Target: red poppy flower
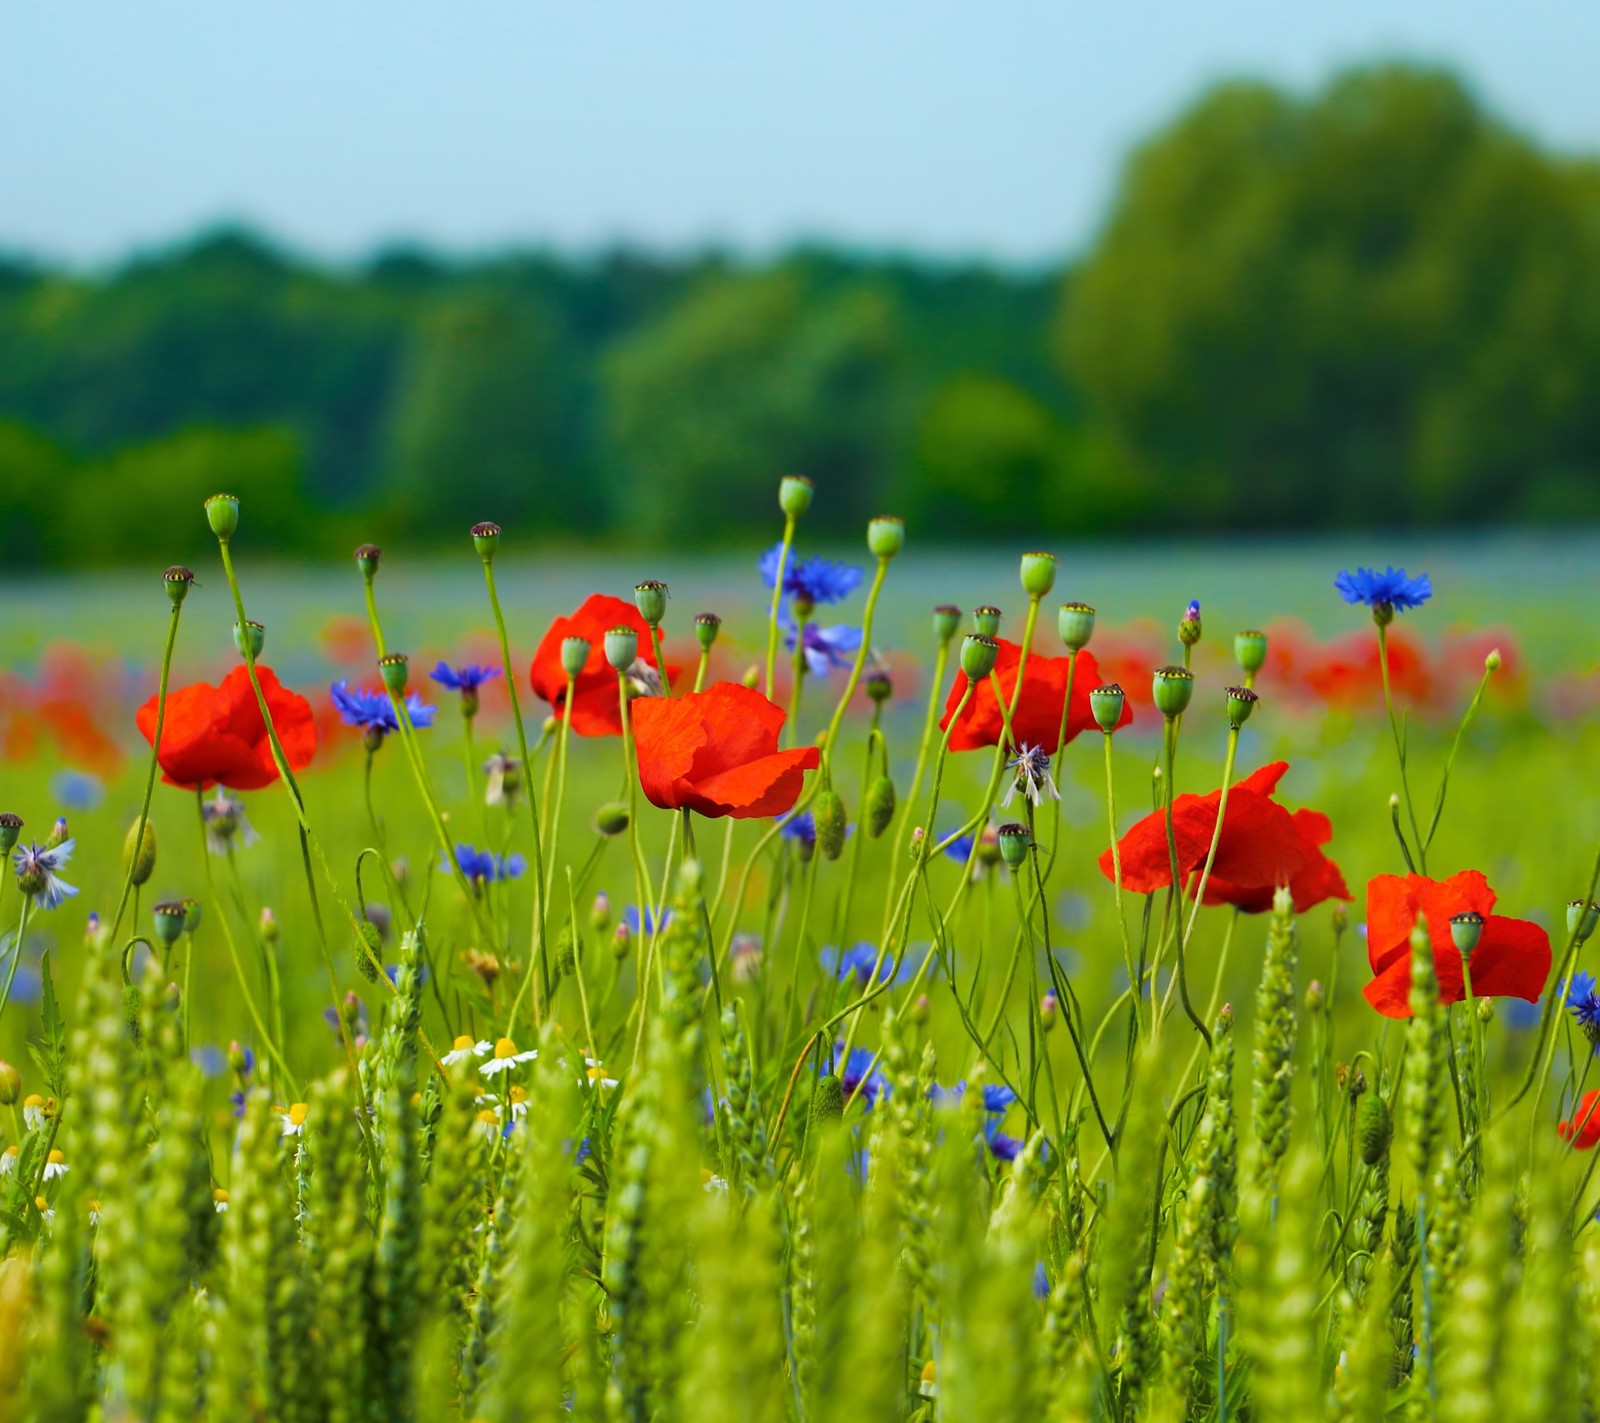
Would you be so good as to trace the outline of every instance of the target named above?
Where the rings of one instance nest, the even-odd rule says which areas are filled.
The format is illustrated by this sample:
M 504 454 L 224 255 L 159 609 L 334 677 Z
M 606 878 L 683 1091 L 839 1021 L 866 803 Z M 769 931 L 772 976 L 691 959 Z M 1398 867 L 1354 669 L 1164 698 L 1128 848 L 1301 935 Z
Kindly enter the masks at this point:
M 1270 908 L 1276 888 L 1287 884 L 1300 913 L 1330 898 L 1351 899 L 1339 868 L 1320 849 L 1333 835 L 1328 817 L 1309 809 L 1291 813 L 1271 798 L 1288 765 L 1281 761 L 1265 765 L 1230 788 L 1222 833 L 1206 887 L 1205 904 L 1231 904 L 1251 914 Z M 1155 811 L 1141 819 L 1122 837 L 1118 848 L 1124 886 L 1137 893 L 1152 893 L 1171 884 L 1171 862 L 1164 811 Z M 1180 794 L 1173 805 L 1173 830 L 1180 876 L 1190 894 L 1197 889 L 1215 830 L 1221 799 L 1220 789 L 1206 795 Z M 1099 865 L 1108 879 L 1115 876 L 1115 863 L 1109 849 L 1101 854 Z
M 169 693 L 158 758 L 165 782 L 194 790 L 220 784 L 237 791 L 264 788 L 279 777 L 265 726 L 247 668 L 241 665 L 232 670 L 217 688 L 201 681 Z M 299 771 L 310 763 L 318 743 L 312 707 L 305 698 L 283 687 L 270 667 L 258 663 L 256 670 L 282 748 L 291 769 Z M 153 697 L 137 710 L 136 723 L 148 742 L 154 743 L 158 698 Z
M 1557 1127 L 1562 1139 L 1572 1141 L 1573 1147 L 1579 1150 L 1590 1150 L 1600 1143 L 1600 1090 L 1590 1090 L 1583 1095 L 1571 1121 L 1562 1121 Z
M 1368 1002 L 1385 1017 L 1410 1017 L 1410 935 L 1420 913 L 1427 918 L 1443 1003 L 1455 1003 L 1465 996 L 1461 960 L 1449 931 L 1451 917 L 1472 910 L 1486 917 L 1479 941 L 1470 958 L 1475 997 L 1515 997 L 1537 1003 L 1551 968 L 1551 949 L 1547 931 L 1532 922 L 1491 914 L 1497 897 L 1480 872 L 1469 869 L 1440 882 L 1420 875 L 1379 875 L 1368 884 L 1367 948 L 1374 979 L 1363 989 Z
M 561 644 L 566 637 L 578 636 L 590 643 L 589 657 L 574 681 L 571 715 L 571 731 L 582 736 L 621 735 L 622 729 L 616 674 L 604 657 L 604 636 L 608 630 L 626 625 L 638 634 L 638 657 L 651 668 L 657 668 L 649 627 L 634 604 L 609 595 L 593 594 L 569 617 L 556 617 L 536 650 L 529 675 L 534 692 L 551 706 L 557 718 L 566 713 L 567 678 L 561 663 Z M 679 669 L 669 662 L 667 675 L 675 677 Z
M 787 714 L 761 693 L 736 683 L 719 682 L 702 692 L 672 698 L 644 697 L 631 704 L 641 786 L 651 803 L 663 809 L 692 809 L 707 817 L 755 818 L 781 815 L 791 810 L 802 788 L 804 771 L 818 767 L 821 750 L 815 745 L 780 751 L 777 742 Z
M 1058 738 L 1071 658 L 1064 656 L 1051 658 L 1030 650 L 1021 695 L 1011 724 L 1014 743 L 1042 747 L 1053 756 L 1059 749 Z M 950 737 L 950 750 L 959 751 L 999 745 L 1003 734 L 1002 710 L 992 678 L 985 678 L 975 689 Z M 1094 656 L 1085 650 L 1078 654 L 1066 740 L 1070 741 L 1081 732 L 1095 728 L 1089 693 L 1103 683 Z M 996 667 L 1001 693 L 1008 706 L 1016 685 L 1021 650 L 1019 644 L 1001 639 Z M 939 727 L 947 729 L 969 682 L 964 672 L 958 670 Z M 1125 704 L 1119 727 L 1133 720 L 1132 706 Z

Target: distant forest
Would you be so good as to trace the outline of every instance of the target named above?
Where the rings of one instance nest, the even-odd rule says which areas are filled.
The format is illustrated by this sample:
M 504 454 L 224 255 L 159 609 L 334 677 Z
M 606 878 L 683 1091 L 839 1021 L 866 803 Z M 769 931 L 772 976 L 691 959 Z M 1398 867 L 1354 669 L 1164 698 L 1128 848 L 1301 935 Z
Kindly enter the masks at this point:
M 1386 67 L 1348 72 L 1307 97 L 1256 84 L 1220 85 L 1130 155 L 1106 221 L 1081 261 L 1050 271 L 1022 271 L 808 248 L 762 264 L 715 255 L 509 253 L 469 261 L 398 247 L 353 267 L 315 263 L 249 231 L 222 230 L 95 274 L 0 257 L 0 552 L 9 567 L 129 560 L 164 520 L 195 520 L 199 499 L 222 488 L 244 496 L 253 533 L 312 554 L 370 536 L 426 546 L 489 516 L 539 539 L 710 544 L 772 529 L 776 476 L 805 472 L 821 487 L 812 530 L 853 537 L 871 513 L 901 512 L 921 539 L 1584 520 L 1600 517 L 1600 165 L 1539 150 L 1440 71 Z

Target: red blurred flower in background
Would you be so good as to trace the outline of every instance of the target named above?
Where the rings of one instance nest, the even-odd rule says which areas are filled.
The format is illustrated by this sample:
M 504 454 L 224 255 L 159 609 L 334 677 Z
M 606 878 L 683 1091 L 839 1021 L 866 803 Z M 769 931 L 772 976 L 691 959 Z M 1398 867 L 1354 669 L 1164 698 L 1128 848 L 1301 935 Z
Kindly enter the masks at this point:
M 1287 884 L 1300 913 L 1330 898 L 1349 900 L 1351 896 L 1336 864 L 1320 848 L 1332 838 L 1331 822 L 1321 813 L 1305 809 L 1291 813 L 1271 797 L 1289 765 L 1281 761 L 1265 765 L 1230 788 L 1222 832 L 1205 893 L 1205 904 L 1231 904 L 1251 914 L 1270 908 L 1276 888 Z M 1136 893 L 1152 893 L 1171 884 L 1172 878 L 1165 814 L 1157 810 L 1141 819 L 1120 839 L 1118 848 L 1124 886 Z M 1221 799 L 1220 789 L 1206 795 L 1180 794 L 1173 805 L 1173 830 L 1180 878 L 1188 895 L 1196 893 L 1216 826 Z M 1110 849 L 1101 854 L 1099 864 L 1107 879 L 1114 878 L 1115 866 Z
M 582 637 L 590 643 L 588 658 L 574 682 L 571 711 L 571 731 L 582 736 L 622 735 L 616 673 L 606 661 L 604 653 L 605 632 L 620 626 L 632 627 L 638 636 L 638 658 L 650 668 L 658 670 L 648 626 L 634 604 L 608 595 L 594 593 L 570 616 L 556 617 L 537 648 L 531 665 L 530 680 L 534 693 L 550 705 L 558 717 L 566 714 L 567 679 L 561 663 L 561 644 L 566 637 Z M 668 675 L 674 677 L 679 669 L 669 662 Z
M 203 681 L 169 692 L 158 757 L 165 782 L 190 789 L 204 789 L 219 784 L 234 790 L 254 790 L 270 785 L 279 775 L 247 667 L 238 666 L 216 688 Z M 255 666 L 277 735 L 291 770 L 299 771 L 309 765 L 318 743 L 312 707 L 307 699 L 281 686 L 272 669 L 259 663 Z M 147 741 L 154 743 L 157 720 L 157 697 L 152 697 L 137 710 L 136 723 Z
M 1030 652 L 1012 725 L 1013 744 L 1040 746 L 1053 756 L 1058 750 L 1070 657 L 1049 657 Z M 950 750 L 959 751 L 999 745 L 1003 733 L 1002 709 L 991 677 L 977 684 L 950 737 Z M 1095 728 L 1088 694 L 1103 682 L 1095 657 L 1087 651 L 1079 652 L 1072 687 L 1072 704 L 1066 738 L 1069 742 L 1081 732 Z M 1021 652 L 1020 644 L 1001 639 L 995 671 L 1008 706 L 1016 685 Z M 941 730 L 948 728 L 969 682 L 964 672 L 958 670 L 940 724 Z M 1125 704 L 1119 727 L 1133 720 L 1132 706 Z
M 1394 1018 L 1410 1017 L 1410 936 L 1420 914 L 1426 915 L 1443 1003 L 1455 1003 L 1464 997 L 1462 962 L 1450 931 L 1451 917 L 1471 910 L 1486 917 L 1480 938 L 1470 958 L 1474 997 L 1514 997 L 1537 1003 L 1551 968 L 1551 949 L 1547 932 L 1535 923 L 1491 914 L 1497 897 L 1481 872 L 1468 869 L 1439 882 L 1416 874 L 1375 876 L 1368 884 L 1367 951 L 1374 977 L 1363 990 L 1368 1002 L 1382 1015 Z
M 1563 1139 L 1571 1141 L 1574 1148 L 1580 1150 L 1590 1150 L 1600 1143 L 1600 1090 L 1591 1089 L 1583 1095 L 1570 1121 L 1562 1121 L 1557 1129 Z
M 719 682 L 702 692 L 676 697 L 644 697 L 631 704 L 641 786 L 651 803 L 663 809 L 690 809 L 708 817 L 755 818 L 781 815 L 791 810 L 802 788 L 805 771 L 819 766 L 820 750 L 815 745 L 779 751 L 778 737 L 787 714 L 759 692 L 735 683 Z

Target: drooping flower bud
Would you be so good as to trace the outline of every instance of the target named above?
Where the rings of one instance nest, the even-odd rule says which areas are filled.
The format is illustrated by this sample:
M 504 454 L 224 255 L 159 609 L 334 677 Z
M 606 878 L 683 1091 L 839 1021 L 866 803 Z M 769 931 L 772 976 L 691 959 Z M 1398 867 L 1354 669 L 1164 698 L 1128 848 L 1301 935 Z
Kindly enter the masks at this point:
M 123 854 L 125 872 L 130 876 L 132 885 L 141 886 L 148 881 L 154 870 L 157 854 L 157 841 L 152 820 L 146 818 L 142 835 L 137 818 L 130 826 L 125 838 Z
M 1241 686 L 1233 686 L 1226 689 L 1226 710 L 1230 727 L 1234 730 L 1239 730 L 1249 718 L 1259 701 L 1259 695 L 1252 690 Z
M 1095 609 L 1081 602 L 1069 602 L 1060 606 L 1058 614 L 1058 630 L 1062 641 L 1072 652 L 1081 651 L 1091 640 L 1095 625 L 1096 614 Z
M 1002 618 L 1002 611 L 990 603 L 975 607 L 972 614 L 975 632 L 981 636 L 992 638 L 997 636 Z
M 218 494 L 205 499 L 204 506 L 207 520 L 215 536 L 225 543 L 236 531 L 239 522 L 240 504 L 236 495 Z
M 169 948 L 176 943 L 183 933 L 185 921 L 184 905 L 176 901 L 164 901 L 153 906 L 153 921 L 155 938 L 163 945 Z
M 8 854 L 15 846 L 24 823 L 20 816 L 12 812 L 0 812 L 0 854 Z
M 658 626 L 664 617 L 668 591 L 667 583 L 656 579 L 648 579 L 635 585 L 635 602 L 640 613 L 648 625 L 654 627 Z
M 1469 959 L 1479 944 L 1486 918 L 1476 911 L 1466 910 L 1451 916 L 1450 925 L 1452 940 L 1456 948 L 1464 959 Z
M 1026 826 L 1015 822 L 1008 822 L 998 827 L 998 840 L 1001 857 L 1009 868 L 1014 871 L 1020 868 L 1026 861 L 1031 844 L 1031 839 Z
M 718 614 L 711 612 L 703 612 L 695 616 L 694 628 L 697 639 L 703 651 L 709 652 L 717 639 L 722 621 Z
M 627 830 L 630 818 L 629 807 L 625 802 L 614 801 L 602 804 L 596 812 L 595 825 L 598 832 L 607 837 L 614 837 L 621 834 Z
M 1156 670 L 1153 676 L 1153 697 L 1157 708 L 1167 720 L 1172 720 L 1182 715 L 1192 699 L 1194 680 L 1192 673 L 1183 667 L 1167 666 Z
M 842 853 L 846 837 L 846 812 L 842 798 L 830 788 L 823 791 L 818 795 L 813 812 L 816 842 L 817 848 L 827 861 L 836 861 Z
M 879 838 L 891 822 L 896 806 L 896 794 L 893 780 L 886 774 L 880 774 L 869 787 L 863 806 L 865 823 L 868 836 L 873 839 Z
M 405 692 L 408 679 L 408 655 L 403 653 L 395 652 L 386 654 L 378 660 L 378 668 L 385 687 L 396 697 L 402 697 Z
M 869 549 L 874 556 L 882 560 L 891 559 L 902 550 L 904 541 L 904 523 L 900 518 L 892 516 L 879 516 L 868 521 L 867 540 Z
M 935 605 L 932 615 L 932 624 L 936 639 L 942 644 L 948 643 L 960 628 L 961 614 L 959 608 L 950 604 Z
M 844 1094 L 842 1080 L 831 1072 L 819 1076 L 813 1089 L 809 1111 L 809 1123 L 812 1130 L 822 1128 L 842 1118 L 844 1106 Z
M 382 556 L 381 548 L 373 543 L 363 543 L 354 550 L 354 557 L 366 582 L 370 584 L 378 571 Z
M 1600 906 L 1580 899 L 1569 902 L 1567 909 L 1567 922 L 1569 934 L 1580 944 L 1586 942 L 1600 923 Z
M 591 643 L 581 636 L 569 636 L 562 639 L 560 647 L 560 657 L 563 670 L 569 678 L 576 678 L 583 670 L 591 651 Z
M 1200 640 L 1202 633 L 1201 611 L 1198 600 L 1191 600 L 1178 626 L 1178 638 L 1185 647 L 1192 647 Z
M 1057 561 L 1055 555 L 1044 552 L 1033 552 L 1022 555 L 1020 570 L 1020 579 L 1024 592 L 1032 599 L 1041 599 L 1050 593 L 1055 583 Z
M 164 588 L 171 602 L 175 605 L 182 605 L 194 581 L 194 574 L 185 566 L 175 565 L 165 570 L 163 577 Z
M 780 510 L 789 518 L 798 519 L 808 511 L 813 500 L 814 486 L 810 479 L 800 475 L 787 475 L 780 478 L 778 498 Z
M 1125 693 L 1118 683 L 1112 682 L 1090 690 L 1091 712 L 1099 729 L 1108 734 L 1113 732 L 1121 721 L 1125 705 Z
M 0 1060 L 0 1105 L 13 1106 L 20 1098 L 22 1083 L 21 1075 L 17 1068 L 4 1060 Z
M 247 620 L 243 625 L 236 622 L 233 627 L 233 640 L 240 655 L 250 661 L 259 659 L 264 649 L 265 633 L 264 625 L 254 620 Z
M 1374 1092 L 1362 1098 L 1357 1113 L 1357 1139 L 1363 1165 L 1370 1167 L 1377 1165 L 1388 1153 L 1393 1134 L 1393 1121 L 1388 1107 L 1379 1093 Z
M 605 633 L 604 650 L 607 663 L 618 673 L 626 672 L 638 656 L 638 635 L 635 629 L 625 625 L 612 628 Z
M 1248 630 L 1237 633 L 1234 640 L 1234 651 L 1236 660 L 1241 669 L 1248 674 L 1252 674 L 1260 670 L 1266 659 L 1268 643 L 1267 634 L 1254 630 Z
M 976 682 L 988 677 L 996 665 L 999 650 L 997 642 L 990 635 L 970 634 L 964 638 L 961 651 L 961 667 L 969 681 Z

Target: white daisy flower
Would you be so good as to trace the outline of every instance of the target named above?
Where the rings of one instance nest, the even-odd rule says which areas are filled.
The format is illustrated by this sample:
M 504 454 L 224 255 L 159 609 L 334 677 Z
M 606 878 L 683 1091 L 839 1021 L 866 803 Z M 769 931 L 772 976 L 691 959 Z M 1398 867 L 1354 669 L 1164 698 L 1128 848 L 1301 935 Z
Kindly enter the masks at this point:
M 477 1120 L 485 1134 L 492 1140 L 499 1138 L 503 1130 L 498 1108 L 484 1108 L 477 1113 Z
M 20 1154 L 19 1147 L 14 1144 L 6 1147 L 3 1153 L 0 1153 L 0 1175 L 7 1175 L 14 1171 L 17 1165 Z
M 617 1079 L 606 1076 L 603 1063 L 596 1059 L 585 1057 L 587 1067 L 586 1076 L 589 1082 L 607 1088 L 616 1088 L 619 1084 Z
M 536 1050 L 519 1052 L 514 1041 L 508 1037 L 503 1037 L 495 1041 L 492 1049 L 493 1055 L 480 1068 L 480 1072 L 487 1077 L 510 1069 L 521 1063 L 535 1059 L 538 1055 Z
M 214 1189 L 213 1193 L 214 1211 L 219 1214 L 228 1212 L 230 1204 L 230 1193 L 225 1189 L 219 1187 Z
M 46 1123 L 44 1098 L 37 1094 L 29 1094 L 23 1101 L 23 1116 L 26 1127 L 30 1130 L 42 1130 Z
M 35 1206 L 45 1223 L 52 1223 L 55 1217 L 55 1209 L 43 1195 L 36 1197 Z
M 514 1085 L 509 1089 L 508 1098 L 512 1120 L 516 1121 L 522 1119 L 526 1114 L 528 1109 L 526 1089 L 518 1085 Z
M 97 1199 L 91 1199 L 86 1202 L 88 1218 L 91 1226 L 99 1226 L 101 1213 L 101 1202 Z
M 481 1058 L 491 1050 L 493 1044 L 487 1040 L 474 1041 L 469 1035 L 461 1035 L 454 1038 L 451 1050 L 442 1056 L 441 1061 L 447 1067 L 474 1058 Z
M 48 1154 L 42 1178 L 47 1181 L 65 1175 L 70 1168 L 66 1162 L 64 1152 L 58 1148 L 53 1148 Z
M 280 1116 L 283 1123 L 283 1137 L 301 1136 L 308 1112 L 308 1105 L 302 1102 L 292 1103 L 286 1110 L 280 1110 Z

